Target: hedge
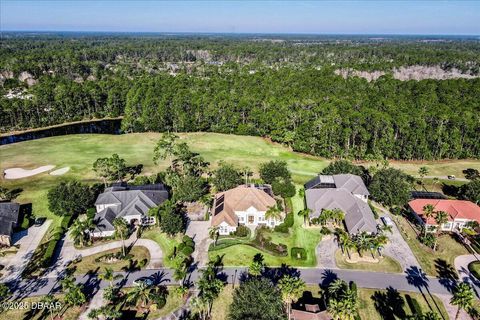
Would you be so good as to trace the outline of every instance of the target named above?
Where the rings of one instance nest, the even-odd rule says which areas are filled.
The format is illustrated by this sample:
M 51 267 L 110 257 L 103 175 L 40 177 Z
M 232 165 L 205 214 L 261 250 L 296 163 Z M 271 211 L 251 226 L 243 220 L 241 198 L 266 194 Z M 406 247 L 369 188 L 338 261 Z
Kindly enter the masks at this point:
M 294 217 L 293 212 L 289 212 L 291 213 L 286 214 L 286 216 L 283 223 L 282 223 L 274 228 L 274 231 L 284 233 L 288 233 L 290 227 L 292 227 L 294 223 Z
M 42 258 L 42 264 L 41 262 L 42 267 L 46 268 L 46 267 L 50 266 L 55 250 L 58 240 L 54 239 L 53 239 L 49 241 L 46 249 Z
M 295 247 L 291 248 L 291 256 L 293 259 L 300 260 L 306 260 L 307 258 L 307 254 L 305 249 L 301 247 Z

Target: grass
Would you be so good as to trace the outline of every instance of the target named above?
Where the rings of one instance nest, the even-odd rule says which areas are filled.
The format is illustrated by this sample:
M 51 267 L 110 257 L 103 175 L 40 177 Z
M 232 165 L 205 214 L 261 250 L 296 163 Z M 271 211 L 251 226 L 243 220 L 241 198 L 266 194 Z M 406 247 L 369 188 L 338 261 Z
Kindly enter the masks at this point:
M 346 269 L 365 270 L 376 272 L 381 272 L 402 273 L 403 271 L 401 266 L 398 261 L 392 258 L 387 256 L 383 256 L 378 263 L 360 262 L 354 263 L 350 263 L 346 261 L 346 256 L 343 256 L 341 250 L 337 250 L 335 254 L 335 258 L 337 266 L 342 269 Z
M 288 246 L 288 256 L 284 257 L 275 256 L 250 246 L 241 244 L 222 249 L 209 252 L 209 257 L 212 258 L 218 255 L 223 256 L 223 261 L 226 266 L 245 266 L 250 264 L 255 254 L 259 253 L 263 254 L 266 264 L 270 266 L 279 266 L 282 264 L 287 264 L 292 266 L 311 267 L 316 266 L 316 259 L 315 250 L 321 238 L 320 232 L 320 228 L 303 228 L 303 218 L 295 214 L 303 208 L 303 199 L 297 194 L 292 198 L 292 202 L 294 215 L 294 224 L 289 233 L 271 232 L 270 235 L 273 243 L 282 243 Z M 306 249 L 307 253 L 307 260 L 299 260 L 295 259 L 290 256 L 290 251 L 292 247 L 302 247 Z
M 438 297 L 434 296 L 425 295 L 425 299 L 420 293 L 404 292 L 394 292 L 394 294 L 386 294 L 388 290 L 379 290 L 362 288 L 358 290 L 359 294 L 359 314 L 361 319 L 375 320 L 388 319 L 393 319 L 389 313 L 385 311 L 385 306 L 399 310 L 400 313 L 404 312 L 406 316 L 417 314 L 411 308 L 407 302 L 407 296 L 417 301 L 423 314 L 431 310 L 442 315 L 444 319 L 450 319 L 442 302 Z M 374 298 L 375 294 L 379 298 L 377 306 L 374 299 Z M 396 316 L 395 319 L 400 319 L 405 318 Z
M 450 234 L 444 234 L 439 237 L 436 251 L 427 247 L 418 241 L 416 230 L 408 222 L 405 217 L 395 216 L 394 218 L 404 238 L 411 249 L 424 272 L 432 276 L 443 276 L 451 270 L 454 270 L 454 260 L 457 256 L 462 255 L 469 254 L 468 250 Z
M 114 263 L 98 262 L 97 263 L 96 259 L 108 254 L 121 252 L 121 249 L 112 249 L 104 252 L 89 256 L 83 257 L 81 261 L 72 265 L 75 270 L 75 274 L 98 273 L 102 273 L 106 267 L 111 268 L 115 271 L 120 271 L 129 265 L 129 260 L 120 260 Z M 139 262 L 145 259 L 148 261 L 150 260 L 150 255 L 148 249 L 144 247 L 138 246 L 134 246 L 128 254 L 132 256 L 132 260 L 135 260 Z
M 179 245 L 182 241 L 182 235 L 178 235 L 174 237 L 171 237 L 164 233 L 159 230 L 160 229 L 156 227 L 151 229 L 143 231 L 142 238 L 150 239 L 158 243 L 162 250 L 164 256 L 163 263 L 165 267 L 169 268 L 173 267 L 173 260 L 168 258 L 174 253 L 175 247 Z
M 43 296 L 32 297 L 24 298 L 16 302 L 20 303 L 21 308 L 17 308 L 5 310 L 0 313 L 0 320 L 23 319 L 30 319 L 34 320 L 47 319 L 51 319 L 49 314 L 47 311 L 42 317 L 42 312 L 35 312 L 35 310 L 32 310 L 32 306 L 36 303 L 40 302 L 43 298 Z M 64 311 L 59 312 L 64 314 L 61 319 L 68 320 L 77 320 L 81 312 L 81 307 L 69 307 Z M 63 295 L 54 295 L 60 302 L 62 306 L 64 305 L 63 300 Z M 56 312 L 53 312 L 54 317 L 55 316 Z
M 226 285 L 223 289 L 219 296 L 215 299 L 212 307 L 211 316 L 211 320 L 223 320 L 227 317 L 231 303 L 233 302 L 233 294 L 234 290 L 231 285 Z
M 478 261 L 474 261 L 476 262 L 472 262 L 468 265 L 468 269 L 479 281 L 480 279 L 480 262 Z
M 423 312 L 427 312 L 430 311 L 429 303 L 434 311 L 443 315 L 444 319 L 449 319 L 448 315 L 444 306 L 440 299 L 435 296 L 431 297 L 426 294 L 427 303 L 422 294 L 411 292 L 399 292 L 394 295 L 386 296 L 390 298 L 394 296 L 398 296 L 401 298 L 392 302 L 387 298 L 383 300 L 386 305 L 396 306 L 404 310 L 406 316 L 414 314 L 411 310 L 406 301 L 406 296 L 408 295 L 417 301 Z M 385 297 L 386 290 L 358 288 L 359 300 L 359 314 L 361 319 L 375 320 L 388 319 L 392 319 L 384 314 L 383 316 L 375 306 L 375 302 L 372 298 L 376 292 L 379 297 Z M 233 291 L 231 285 L 227 285 L 219 296 L 214 302 L 212 310 L 212 320 L 221 320 L 225 319 L 228 313 L 229 307 L 233 300 Z M 314 285 L 307 285 L 305 290 L 311 293 L 313 298 L 321 298 L 319 291 L 319 287 Z

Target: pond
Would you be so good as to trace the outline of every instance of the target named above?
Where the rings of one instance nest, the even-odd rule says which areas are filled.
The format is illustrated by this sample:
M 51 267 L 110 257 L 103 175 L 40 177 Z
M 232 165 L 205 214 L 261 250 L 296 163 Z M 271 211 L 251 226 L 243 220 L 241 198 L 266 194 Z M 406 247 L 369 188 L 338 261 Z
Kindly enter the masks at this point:
M 0 137 L 0 145 L 3 145 L 42 138 L 62 135 L 75 134 L 95 133 L 96 134 L 121 134 L 121 119 L 105 119 L 103 120 L 97 120 L 85 121 L 61 125 L 45 128 L 36 129 L 32 130 L 8 135 L 4 135 Z

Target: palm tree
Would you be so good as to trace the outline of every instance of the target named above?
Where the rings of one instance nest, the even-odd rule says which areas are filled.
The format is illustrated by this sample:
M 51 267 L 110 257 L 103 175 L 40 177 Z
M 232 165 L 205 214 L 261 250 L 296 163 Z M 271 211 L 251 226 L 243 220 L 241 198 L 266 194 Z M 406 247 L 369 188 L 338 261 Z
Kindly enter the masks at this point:
M 70 228 L 70 234 L 73 239 L 75 244 L 80 244 L 81 248 L 82 247 L 84 246 L 85 236 L 86 227 L 87 227 L 83 220 L 78 219 L 74 221 L 74 222 Z
M 120 279 L 123 277 L 121 274 L 117 274 L 115 275 L 113 270 L 112 268 L 106 267 L 104 273 L 100 274 L 99 277 L 101 280 L 108 281 L 111 288 L 112 286 L 113 288 L 113 281 Z
M 422 166 L 422 167 L 419 168 L 418 172 L 420 176 L 421 180 L 421 184 L 423 188 L 424 186 L 424 178 L 428 173 L 429 171 L 427 167 Z
M 435 220 L 438 226 L 437 225 L 436 232 L 435 241 L 433 250 L 436 251 L 437 243 L 437 241 L 439 234 L 441 226 L 445 223 L 448 222 L 448 215 L 446 212 L 442 211 L 437 211 L 439 212 L 436 212 Z
M 300 210 L 298 213 L 299 216 L 303 217 L 304 221 L 304 225 L 306 225 L 308 221 L 308 224 L 310 224 L 310 219 L 309 219 L 311 212 L 311 210 L 307 208 L 306 209 Z
M 305 282 L 298 277 L 294 277 L 289 275 L 286 275 L 279 280 L 278 287 L 280 290 L 282 297 L 283 301 L 287 307 L 287 311 L 288 319 L 291 320 L 291 306 L 292 302 L 298 300 L 302 295 L 305 288 Z
M 347 301 L 339 301 L 334 299 L 329 301 L 328 307 L 327 309 L 328 311 L 332 316 L 334 320 L 353 320 L 355 319 L 356 311 L 351 309 L 350 303 Z
M 280 220 L 282 216 L 281 211 L 277 206 L 271 206 L 273 207 L 269 207 L 265 214 L 265 219 L 268 220 L 272 220 L 277 221 L 275 220 Z
M 205 320 L 206 318 L 206 314 L 208 310 L 208 304 L 206 300 L 201 297 L 195 297 L 190 300 L 190 308 L 193 314 L 198 314 L 201 320 Z
M 53 320 L 53 309 L 54 311 L 53 305 L 57 303 L 58 301 L 52 294 L 48 294 L 42 299 L 42 303 L 46 304 L 48 307 L 49 305 L 48 309 L 50 314 L 50 318 Z
M 214 240 L 214 246 L 216 246 L 217 240 L 218 242 L 219 232 L 219 227 L 217 226 L 213 226 L 209 228 L 209 235 L 210 239 Z
M 435 209 L 433 205 L 429 204 L 428 204 L 423 207 L 423 211 L 425 216 L 426 221 L 425 222 L 425 226 L 424 230 L 425 234 L 424 235 L 426 236 L 427 229 L 426 227 L 429 218 L 434 217 L 435 211 L 434 211 Z
M 113 221 L 113 225 L 115 229 L 115 233 L 122 239 L 122 252 L 123 256 L 126 256 L 125 237 L 127 236 L 128 230 L 128 226 L 126 221 L 122 218 L 115 218 Z
M 128 293 L 127 302 L 131 303 L 136 306 L 139 302 L 141 302 L 141 306 L 142 308 L 148 305 L 148 303 L 154 299 L 154 294 L 151 287 L 144 283 L 145 282 L 140 282 L 138 285 L 133 288 L 133 290 Z
M 371 238 L 366 232 L 362 232 L 356 236 L 354 240 L 357 247 L 357 250 L 360 256 L 361 258 L 362 256 L 362 252 L 367 250 L 370 249 L 371 239 L 369 238 Z
M 471 286 L 465 282 L 460 282 L 456 287 L 453 293 L 453 297 L 451 299 L 450 303 L 457 306 L 458 308 L 455 318 L 457 320 L 459 316 L 461 309 L 468 311 L 472 306 L 474 298 L 474 293 Z
M 345 216 L 345 214 L 342 210 L 338 209 L 335 209 L 331 210 L 331 219 L 333 219 L 336 225 L 339 225 L 340 222 L 344 220 Z

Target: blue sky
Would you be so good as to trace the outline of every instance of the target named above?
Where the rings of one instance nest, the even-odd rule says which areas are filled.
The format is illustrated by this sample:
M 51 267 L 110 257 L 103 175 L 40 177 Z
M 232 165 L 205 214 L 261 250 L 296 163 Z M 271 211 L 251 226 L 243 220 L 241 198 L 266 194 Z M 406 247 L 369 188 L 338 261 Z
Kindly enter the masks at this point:
M 125 1 L 89 1 L 85 0 L 69 1 L 28 1 L 0 0 L 0 30 L 5 31 L 11 30 L 42 31 L 113 31 L 136 32 L 209 32 L 264 33 L 375 34 L 457 34 L 480 35 L 480 1 L 309 1 Z

